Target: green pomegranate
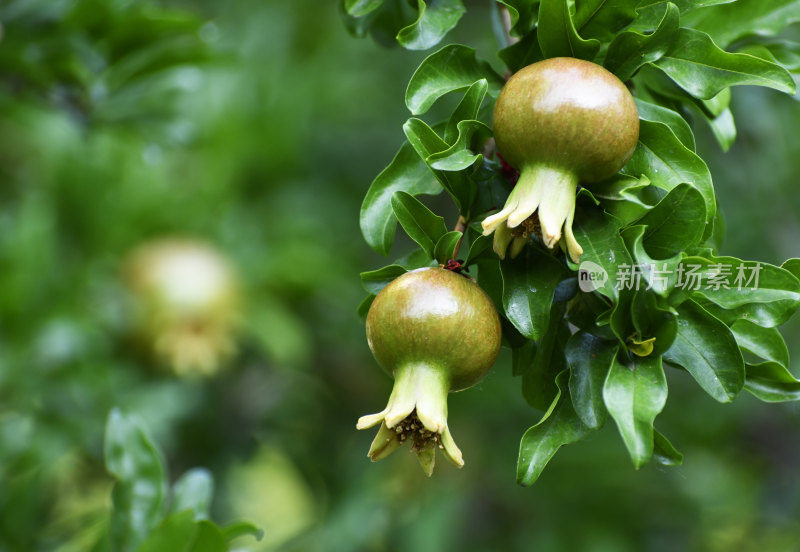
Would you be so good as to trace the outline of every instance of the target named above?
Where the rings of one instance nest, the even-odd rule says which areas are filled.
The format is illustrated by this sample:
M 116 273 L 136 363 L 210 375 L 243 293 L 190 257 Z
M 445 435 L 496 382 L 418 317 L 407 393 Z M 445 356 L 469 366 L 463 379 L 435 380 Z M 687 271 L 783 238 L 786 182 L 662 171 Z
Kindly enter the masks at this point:
M 498 151 L 509 164 L 520 171 L 520 178 L 501 211 L 482 222 L 485 235 L 495 232 L 494 249 L 502 259 L 511 242 L 511 256 L 518 254 L 538 220 L 543 243 L 551 249 L 564 237 L 566 249 L 574 262 L 578 263 L 582 250 L 572 231 L 577 184 L 588 185 L 611 177 L 625 165 L 632 155 L 638 142 L 639 122 L 636 104 L 626 86 L 614 75 L 599 65 L 574 58 L 551 58 L 525 67 L 511 77 L 502 89 L 495 106 L 493 130 Z
M 501 341 L 501 326 L 494 304 L 481 288 L 470 278 L 439 268 L 423 268 L 406 273 L 390 283 L 376 297 L 367 316 L 367 337 L 369 346 L 379 365 L 396 379 L 386 408 L 381 412 L 360 418 L 356 428 L 363 429 L 382 424 L 368 452 L 373 462 L 384 458 L 408 440 L 411 444 L 425 472 L 431 476 L 434 465 L 436 447 L 440 448 L 451 462 L 459 467 L 463 466 L 462 454 L 453 440 L 447 424 L 447 393 L 472 387 L 485 376 L 497 358 Z

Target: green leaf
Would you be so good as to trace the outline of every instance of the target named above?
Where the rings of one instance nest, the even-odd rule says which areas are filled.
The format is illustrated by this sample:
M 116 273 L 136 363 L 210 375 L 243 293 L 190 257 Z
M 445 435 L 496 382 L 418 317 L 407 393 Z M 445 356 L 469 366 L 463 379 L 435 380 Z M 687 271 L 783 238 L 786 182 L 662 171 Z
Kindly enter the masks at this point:
M 582 37 L 595 38 L 603 42 L 608 42 L 622 29 L 637 17 L 636 8 L 641 0 L 582 0 L 576 3 L 576 10 L 573 19 L 575 27 Z
M 691 29 L 681 28 L 672 46 L 654 65 L 663 71 L 682 88 L 696 98 L 709 99 L 715 96 L 727 87 L 737 85 L 753 85 L 769 87 L 790 94 L 795 94 L 795 83 L 788 71 L 778 65 L 747 54 L 726 52 L 717 46 L 708 34 Z
M 558 393 L 548 410 L 537 424 L 527 430 L 521 438 L 519 456 L 517 466 L 517 483 L 524 486 L 530 486 L 538 479 L 546 465 L 558 450 L 562 446 L 576 442 L 585 437 L 591 431 L 583 425 L 572 406 L 568 392 L 569 371 L 563 370 L 556 379 Z
M 724 152 L 728 151 L 737 137 L 737 131 L 731 110 L 728 108 L 715 117 L 710 117 L 701 111 L 701 115 L 705 118 L 710 127 L 715 138 Z
M 716 201 L 710 173 L 704 161 L 691 150 L 685 147 L 666 124 L 642 120 L 640 124 L 639 144 L 632 158 L 622 171 L 633 176 L 646 175 L 654 186 L 670 191 L 684 182 L 693 185 L 703 196 L 706 209 L 706 226 L 702 238 L 710 236 L 713 230 L 713 221 L 716 214 Z
M 617 301 L 618 291 L 615 285 L 615 279 L 621 264 L 631 264 L 631 258 L 620 235 L 620 222 L 596 207 L 591 207 L 581 203 L 578 207 L 573 227 L 574 234 L 576 239 L 583 249 L 579 273 L 579 278 L 585 278 L 588 273 L 595 272 L 605 276 L 602 282 L 598 280 L 594 281 L 590 287 L 613 302 Z M 587 291 L 588 282 L 582 282 L 581 289 Z
M 663 194 L 659 189 L 651 185 L 650 181 L 646 176 L 634 177 L 619 173 L 613 177 L 600 183 L 592 184 L 591 194 L 597 200 L 608 213 L 619 220 L 623 226 L 631 224 L 638 220 L 658 202 Z
M 176 513 L 191 509 L 194 513 L 194 520 L 208 518 L 213 492 L 213 477 L 207 469 L 197 468 L 187 471 L 174 485 L 172 491 L 172 500 L 170 506 L 170 513 Z
M 439 239 L 448 232 L 443 218 L 436 215 L 418 200 L 408 193 L 401 191 L 396 191 L 392 197 L 392 208 L 396 217 L 407 234 L 432 258 L 434 257 L 434 249 Z
M 138 548 L 136 552 L 225 552 L 229 550 L 222 532 L 215 524 L 204 520 L 197 522 L 193 519 L 191 511 L 185 511 L 173 515 L 164 520 L 149 536 L 145 542 Z
M 537 6 L 540 0 L 498 0 L 498 4 L 505 5 L 509 13 L 511 25 L 511 35 L 517 37 L 522 37 L 528 34 L 535 27 L 537 20 Z
M 784 323 L 800 306 L 800 281 L 788 271 L 770 264 L 752 261 L 744 261 L 731 257 L 692 257 L 683 258 L 681 272 L 681 285 L 676 286 L 676 292 L 671 300 L 676 303 L 685 297 L 690 296 L 717 317 L 730 324 L 742 317 L 762 326 L 774 327 Z
M 413 115 L 423 114 L 441 97 L 450 92 L 467 89 L 482 78 L 488 81 L 488 93 L 495 98 L 505 82 L 485 61 L 479 61 L 476 57 L 475 50 L 466 46 L 455 44 L 446 46 L 425 59 L 412 76 L 407 88 L 405 97 L 406 105 Z
M 357 313 L 362 323 L 365 323 L 370 308 L 376 296 L 375 294 L 369 294 L 359 305 L 357 309 Z
M 588 428 L 595 429 L 602 427 L 607 417 L 607 410 L 603 401 L 603 388 L 606 377 L 615 358 L 619 347 L 618 343 L 602 339 L 580 330 L 569 338 L 565 351 L 566 360 L 570 370 L 569 388 L 573 406 L 580 419 Z
M 566 305 L 563 301 L 552 305 L 547 327 L 543 336 L 538 342 L 528 365 L 517 364 L 516 370 L 522 377 L 522 394 L 526 401 L 533 407 L 540 410 L 544 410 L 548 408 L 558 391 L 555 381 L 557 375 L 567 367 L 564 352 L 564 346 L 569 335 L 569 331 L 563 320 Z
M 800 21 L 800 0 L 739 0 L 734 3 L 709 9 L 699 10 L 693 13 L 686 19 L 688 26 L 692 27 L 710 34 L 719 46 L 726 47 L 738 39 L 751 35 L 774 36 L 778 34 L 791 24 Z
M 706 216 L 704 198 L 697 189 L 688 184 L 681 184 L 674 188 L 651 210 L 637 223 L 647 227 L 643 236 L 643 244 L 648 253 L 657 259 L 667 259 L 699 243 L 701 239 L 706 226 Z
M 374 271 L 363 272 L 360 274 L 363 287 L 371 294 L 377 295 L 381 290 L 393 280 L 407 272 L 406 268 L 399 265 L 393 264 Z
M 551 306 L 557 285 L 565 277 L 565 267 L 551 255 L 545 253 L 533 246 L 527 246 L 523 254 L 515 259 L 508 259 L 500 263 L 503 285 L 502 303 L 506 317 L 527 338 L 537 340 L 543 337 L 548 326 Z
M 418 10 L 418 19 L 410 25 L 401 29 L 397 36 L 398 42 L 405 48 L 411 50 L 423 50 L 433 47 L 441 41 L 445 34 L 455 27 L 460 19 L 466 11 L 461 0 L 427 0 L 417 0 Z
M 166 489 L 166 481 L 160 454 L 148 435 L 137 421 L 124 415 L 117 409 L 112 409 L 105 428 L 104 454 L 107 471 L 117 480 L 112 492 L 111 539 L 118 551 L 133 551 L 146 537 L 161 517 Z
M 642 100 L 637 98 L 636 101 L 637 108 L 640 119 L 660 123 L 667 125 L 670 129 L 686 148 L 695 151 L 696 147 L 694 135 L 692 129 L 683 117 L 673 110 L 651 103 Z
M 789 368 L 789 352 L 786 344 L 780 332 L 775 328 L 765 328 L 745 319 L 735 320 L 730 328 L 741 350 L 759 357 L 764 360 L 776 362 L 784 367 Z
M 404 124 L 403 129 L 409 142 L 421 158 L 427 160 L 439 153 L 447 151 L 449 147 L 430 126 L 420 119 L 411 118 Z M 476 195 L 476 184 L 462 174 L 458 172 L 451 172 L 431 169 L 433 173 L 454 200 L 462 215 L 465 215 Z
M 776 362 L 767 362 L 756 365 L 747 365 L 747 377 L 744 388 L 753 395 L 764 402 L 780 402 L 800 400 L 800 380 L 796 379 L 787 368 Z
M 648 34 L 644 34 L 633 30 L 628 30 L 617 35 L 610 44 L 604 63 L 605 67 L 616 75 L 623 81 L 629 80 L 643 65 L 658 61 L 671 47 L 677 35 L 679 25 L 680 15 L 677 6 L 669 2 L 664 4 L 664 12 L 657 27 Z
M 638 469 L 645 465 L 653 456 L 654 448 L 654 431 L 653 424 L 655 417 L 663 410 L 667 397 L 667 385 L 660 356 L 633 357 L 626 366 L 617 355 L 608 373 L 603 390 L 603 396 L 606 407 L 616 423 L 620 434 L 628 450 L 634 465 Z
M 264 531 L 253 524 L 248 522 L 237 522 L 223 527 L 222 530 L 222 535 L 226 542 L 245 536 L 253 536 L 258 541 L 262 540 L 264 533 Z
M 622 231 L 622 237 L 635 262 L 635 266 L 628 272 L 628 267 L 620 267 L 625 269 L 623 273 L 619 274 L 617 285 L 622 288 L 638 290 L 644 287 L 663 297 L 668 297 L 676 284 L 678 277 L 678 269 L 682 256 L 678 254 L 671 258 L 657 259 L 652 258 L 644 248 L 644 238 L 647 228 L 642 225 L 628 227 Z
M 492 244 L 493 240 L 493 236 L 485 236 L 481 234 L 471 242 L 468 253 L 465 261 L 465 265 L 469 265 L 481 256 L 485 252 L 491 251 Z
M 462 121 L 469 120 L 477 120 L 481 106 L 488 90 L 488 81 L 485 79 L 480 79 L 472 84 L 467 90 L 458 105 L 448 119 L 443 136 L 446 143 L 451 145 L 455 144 L 461 134 L 460 130 L 458 126 Z
M 362 17 L 372 12 L 381 6 L 384 0 L 344 0 L 345 9 L 348 14 L 355 17 Z
M 683 460 L 683 454 L 680 453 L 665 436 L 655 429 L 654 430 L 654 460 L 662 465 L 671 466 L 681 465 Z
M 678 306 L 678 334 L 670 349 L 664 355 L 665 360 L 685 368 L 705 391 L 716 400 L 723 403 L 731 402 L 743 388 L 745 376 L 744 362 L 733 334 L 723 322 L 713 316 L 693 301 L 689 300 Z
M 544 57 L 539 44 L 537 32 L 534 30 L 525 35 L 517 42 L 499 51 L 498 56 L 513 74 L 528 65 L 542 60 Z
M 600 42 L 595 39 L 585 40 L 580 37 L 573 21 L 573 17 L 570 12 L 568 0 L 541 0 L 539 9 L 538 28 L 538 41 L 545 58 L 558 57 L 573 57 L 593 61 L 600 48 Z
M 458 136 L 457 141 L 448 149 L 442 152 L 431 155 L 426 161 L 432 169 L 447 171 L 461 171 L 471 166 L 482 159 L 483 155 L 479 153 L 473 153 L 470 148 L 472 142 L 477 141 L 481 143 L 486 139 L 492 136 L 491 130 L 482 122 L 475 120 L 462 120 L 457 124 Z
M 367 243 L 380 254 L 387 255 L 392 247 L 397 221 L 393 215 L 392 202 L 393 193 L 403 191 L 412 195 L 427 194 L 438 194 L 442 188 L 425 163 L 409 143 L 405 143 L 388 166 L 373 181 L 362 204 L 360 214 L 360 225 L 362 233 Z
M 634 328 L 638 335 L 639 347 L 633 340 L 629 347 L 633 348 L 647 347 L 640 344 L 648 340 L 655 339 L 650 344 L 653 350 L 648 354 L 652 356 L 659 356 L 665 353 L 673 344 L 678 332 L 677 313 L 673 308 L 668 305 L 667 301 L 658 295 L 654 290 L 641 289 L 635 292 L 631 307 L 631 316 Z
M 785 261 L 781 266 L 781 268 L 789 272 L 795 276 L 800 281 L 800 258 L 793 258 Z
M 457 244 L 462 240 L 463 234 L 459 231 L 451 231 L 443 235 L 437 242 L 434 249 L 434 257 L 439 263 L 444 264 L 453 257 L 453 253 Z
M 190 550 L 191 543 L 195 540 L 195 536 L 197 529 L 192 511 L 182 511 L 167 518 L 150 533 L 147 539 L 135 550 L 139 552 L 162 552 L 167 550 L 179 552 Z M 224 552 L 225 548 L 223 542 L 223 547 L 218 549 Z

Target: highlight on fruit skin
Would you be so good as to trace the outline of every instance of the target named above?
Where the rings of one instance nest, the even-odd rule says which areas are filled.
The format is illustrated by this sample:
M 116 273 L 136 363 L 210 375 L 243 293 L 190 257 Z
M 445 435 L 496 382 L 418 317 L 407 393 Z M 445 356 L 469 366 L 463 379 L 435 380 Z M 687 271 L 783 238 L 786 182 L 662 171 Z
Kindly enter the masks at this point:
M 210 245 L 194 239 L 179 237 L 169 237 L 149 241 L 135 248 L 126 258 L 123 269 L 124 282 L 130 293 L 134 331 L 156 357 L 178 375 L 194 375 L 207 376 L 216 373 L 224 360 L 235 352 L 234 329 L 238 319 L 238 287 L 233 269 L 225 257 Z
M 576 240 L 572 229 L 578 183 L 588 187 L 617 173 L 632 156 L 638 142 L 639 122 L 635 101 L 624 83 L 604 68 L 588 61 L 563 57 L 544 60 L 525 67 L 511 77 L 500 92 L 494 111 L 493 131 L 498 152 L 508 164 L 520 171 L 520 177 L 501 211 L 482 221 L 484 235 L 494 234 L 494 251 L 504 259 L 507 249 L 513 258 L 521 251 L 535 227 L 540 227 L 542 242 L 551 250 L 557 244 L 567 251 L 573 262 L 578 263 L 583 250 Z
M 447 421 L 447 396 L 449 392 L 469 388 L 485 377 L 498 356 L 501 342 L 501 329 L 499 317 L 492 301 L 472 279 L 441 268 L 424 268 L 408 272 L 391 282 L 377 295 L 368 313 L 366 327 L 368 344 L 378 364 L 396 380 L 386 408 L 378 413 L 361 417 L 356 428 L 364 429 L 381 424 L 370 448 L 369 457 L 374 461 L 382 459 L 409 441 L 425 473 L 430 476 L 434 470 L 436 448 L 440 449 L 448 460 L 460 468 L 464 463 L 462 454 L 452 438 Z

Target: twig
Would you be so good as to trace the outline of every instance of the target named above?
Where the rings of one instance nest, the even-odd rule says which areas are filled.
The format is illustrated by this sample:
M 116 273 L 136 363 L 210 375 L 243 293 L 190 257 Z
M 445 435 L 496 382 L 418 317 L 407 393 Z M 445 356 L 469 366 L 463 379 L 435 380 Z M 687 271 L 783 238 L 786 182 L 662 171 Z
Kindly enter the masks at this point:
M 460 215 L 454 230 L 462 233 L 462 235 L 457 242 L 452 255 L 452 260 L 456 260 L 464 235 L 466 231 L 468 221 L 464 217 Z

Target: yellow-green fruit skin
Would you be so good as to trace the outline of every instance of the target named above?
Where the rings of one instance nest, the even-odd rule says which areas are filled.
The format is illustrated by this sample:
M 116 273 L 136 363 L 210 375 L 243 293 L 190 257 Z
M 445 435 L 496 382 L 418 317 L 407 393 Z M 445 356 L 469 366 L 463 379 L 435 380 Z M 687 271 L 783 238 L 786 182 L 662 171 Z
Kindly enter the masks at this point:
M 549 59 L 529 65 L 513 75 L 502 89 L 495 106 L 493 128 L 498 151 L 510 165 L 521 170 L 529 165 L 539 164 L 569 171 L 584 183 L 596 182 L 610 177 L 622 168 L 632 155 L 638 142 L 639 126 L 636 104 L 627 87 L 614 75 L 599 65 L 578 59 L 561 57 Z
M 368 344 L 379 365 L 393 376 L 398 368 L 415 365 L 425 365 L 440 371 L 447 380 L 452 391 L 468 388 L 478 382 L 487 374 L 497 357 L 501 343 L 501 324 L 493 302 L 475 282 L 464 276 L 439 268 L 424 268 L 408 272 L 388 284 L 376 297 L 367 316 L 366 329 Z

